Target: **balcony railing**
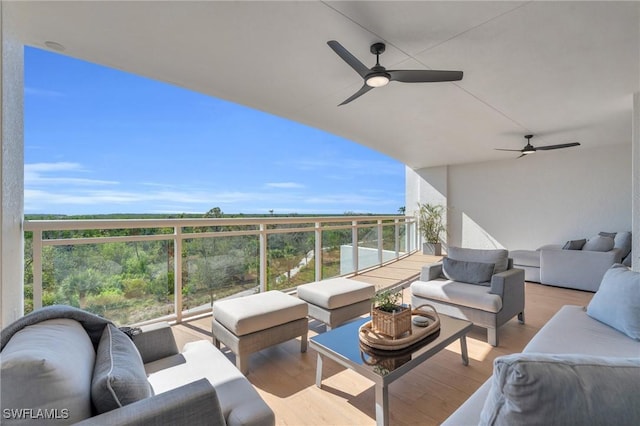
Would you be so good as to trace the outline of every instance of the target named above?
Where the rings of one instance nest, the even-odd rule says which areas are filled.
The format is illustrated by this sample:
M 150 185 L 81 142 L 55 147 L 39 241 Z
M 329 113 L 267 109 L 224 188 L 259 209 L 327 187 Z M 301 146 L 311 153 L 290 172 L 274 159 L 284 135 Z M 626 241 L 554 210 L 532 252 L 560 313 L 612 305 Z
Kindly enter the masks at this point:
M 290 290 L 301 284 L 341 275 L 351 275 L 405 256 L 416 250 L 418 240 L 415 218 L 407 216 L 351 216 L 305 217 L 287 217 L 170 219 L 76 220 L 41 220 L 25 221 L 25 311 L 56 303 L 74 305 L 109 318 L 122 325 L 162 320 L 180 322 L 185 318 L 209 312 L 214 300 L 273 289 Z

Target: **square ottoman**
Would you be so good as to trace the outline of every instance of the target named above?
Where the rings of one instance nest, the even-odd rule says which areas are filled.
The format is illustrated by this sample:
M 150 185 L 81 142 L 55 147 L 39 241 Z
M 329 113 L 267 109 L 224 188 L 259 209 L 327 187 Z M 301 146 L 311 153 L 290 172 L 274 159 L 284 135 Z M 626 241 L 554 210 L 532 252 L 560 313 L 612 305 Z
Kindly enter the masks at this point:
M 375 294 L 375 286 L 370 284 L 346 278 L 338 277 L 298 286 L 297 292 L 298 297 L 308 303 L 310 317 L 322 322 L 330 329 L 369 312 L 371 307 L 371 300 Z
M 214 302 L 213 309 L 212 332 L 214 345 L 219 348 L 221 343 L 228 347 L 236 356 L 236 366 L 244 374 L 248 374 L 248 363 L 250 354 L 297 337 L 301 335 L 301 352 L 305 352 L 307 348 L 308 322 L 307 314 L 308 310 L 307 304 L 297 298 L 278 291 L 269 291 L 248 296 Z

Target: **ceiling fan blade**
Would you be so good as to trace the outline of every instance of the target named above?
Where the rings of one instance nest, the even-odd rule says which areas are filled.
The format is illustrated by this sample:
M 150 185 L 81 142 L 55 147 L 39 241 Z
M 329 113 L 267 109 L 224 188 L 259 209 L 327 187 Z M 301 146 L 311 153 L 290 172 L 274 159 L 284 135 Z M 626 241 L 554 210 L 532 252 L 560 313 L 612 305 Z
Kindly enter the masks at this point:
M 579 142 L 572 142 L 574 143 L 569 143 L 554 145 L 544 146 L 540 146 L 536 147 L 536 150 L 549 150 L 565 148 L 577 146 L 581 145 L 580 144 Z
M 496 148 L 495 150 L 505 151 L 520 152 L 523 150 L 509 149 L 502 149 Z
M 363 78 L 370 72 L 370 69 L 348 51 L 338 42 L 334 40 L 332 40 L 327 42 L 327 43 L 334 51 L 339 56 L 349 65 Z
M 526 156 L 528 154 L 523 154 L 525 153 L 522 154 L 515 159 L 518 159 Z
M 340 106 L 348 103 L 361 96 L 370 90 L 374 88 L 365 84 L 364 84 L 360 90 L 344 101 L 340 104 L 337 106 Z
M 463 71 L 424 70 L 388 70 L 386 71 L 390 76 L 390 80 L 408 83 L 427 82 L 436 82 L 457 81 L 463 79 Z

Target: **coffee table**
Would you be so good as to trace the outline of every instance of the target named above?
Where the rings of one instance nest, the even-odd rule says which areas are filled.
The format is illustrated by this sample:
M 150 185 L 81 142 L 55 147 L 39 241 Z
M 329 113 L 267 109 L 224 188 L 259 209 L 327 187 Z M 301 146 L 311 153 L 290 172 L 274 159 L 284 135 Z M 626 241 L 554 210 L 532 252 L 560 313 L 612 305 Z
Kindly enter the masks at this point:
M 440 314 L 441 327 L 439 334 L 428 337 L 405 349 L 398 351 L 394 351 L 391 357 L 387 351 L 371 350 L 363 346 L 359 341 L 358 332 L 360 326 L 370 320 L 370 318 L 361 318 L 335 329 L 313 337 L 309 341 L 310 347 L 318 353 L 317 360 L 316 385 L 321 388 L 323 364 L 325 356 L 343 366 L 351 369 L 375 383 L 375 408 L 376 424 L 380 426 L 387 426 L 389 422 L 389 411 L 388 388 L 389 384 L 406 374 L 426 360 L 437 353 L 456 340 L 460 340 L 462 360 L 464 365 L 468 365 L 468 355 L 466 341 L 466 334 L 472 327 L 472 323 L 468 321 L 457 319 Z

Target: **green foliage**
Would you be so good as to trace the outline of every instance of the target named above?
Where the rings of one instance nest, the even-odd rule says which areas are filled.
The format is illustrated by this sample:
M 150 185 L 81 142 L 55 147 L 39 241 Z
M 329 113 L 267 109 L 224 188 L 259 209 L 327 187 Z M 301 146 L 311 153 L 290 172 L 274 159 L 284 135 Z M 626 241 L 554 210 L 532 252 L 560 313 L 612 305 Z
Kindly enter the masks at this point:
M 401 291 L 389 289 L 390 290 L 384 290 L 379 292 L 374 296 L 373 301 L 374 307 L 386 312 L 394 312 L 397 308 L 399 304 L 398 303 L 401 299 Z
M 418 203 L 418 210 L 416 214 L 418 219 L 418 226 L 423 238 L 425 242 L 434 243 L 440 242 L 442 236 L 446 230 L 444 223 L 444 216 L 446 212 L 445 206 L 426 203 L 422 204 Z

